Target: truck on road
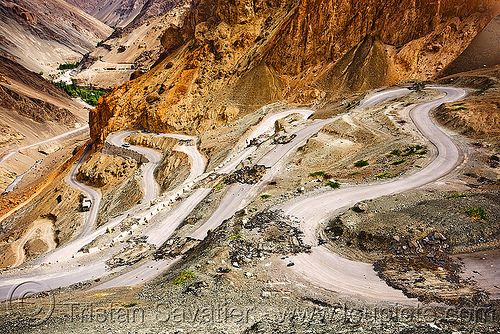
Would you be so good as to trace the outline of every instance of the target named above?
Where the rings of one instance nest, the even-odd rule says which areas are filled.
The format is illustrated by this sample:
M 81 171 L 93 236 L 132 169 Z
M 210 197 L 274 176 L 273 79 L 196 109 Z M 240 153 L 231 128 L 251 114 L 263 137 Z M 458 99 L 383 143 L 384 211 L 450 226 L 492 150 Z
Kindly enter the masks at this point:
M 81 196 L 81 204 L 82 210 L 83 212 L 90 211 L 90 209 L 92 205 L 92 200 L 86 196 L 86 195 L 82 193 Z

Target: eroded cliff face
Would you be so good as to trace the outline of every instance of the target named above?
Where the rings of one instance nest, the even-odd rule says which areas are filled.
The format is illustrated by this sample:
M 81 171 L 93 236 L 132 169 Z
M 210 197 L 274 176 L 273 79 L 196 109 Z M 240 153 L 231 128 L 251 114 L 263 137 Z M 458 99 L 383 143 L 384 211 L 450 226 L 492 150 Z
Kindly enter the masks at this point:
M 161 62 L 149 72 L 118 88 L 108 95 L 91 115 L 91 137 L 100 144 L 108 133 L 129 126 L 161 131 L 196 134 L 230 122 L 274 101 L 311 102 L 345 90 L 362 91 L 408 79 L 429 79 L 435 76 L 464 50 L 477 33 L 494 17 L 496 1 L 441 1 L 319 0 L 282 0 L 258 1 L 194 0 L 182 24 L 168 28 L 162 41 L 165 52 Z

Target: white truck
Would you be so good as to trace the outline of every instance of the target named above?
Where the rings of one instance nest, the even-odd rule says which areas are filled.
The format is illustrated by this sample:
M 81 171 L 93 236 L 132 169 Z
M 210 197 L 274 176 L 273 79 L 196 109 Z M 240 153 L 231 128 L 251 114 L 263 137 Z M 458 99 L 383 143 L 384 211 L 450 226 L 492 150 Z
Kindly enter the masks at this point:
M 83 212 L 90 211 L 91 205 L 92 207 L 92 202 L 90 198 L 89 198 L 84 194 L 82 192 L 81 197 L 81 202 L 82 210 Z

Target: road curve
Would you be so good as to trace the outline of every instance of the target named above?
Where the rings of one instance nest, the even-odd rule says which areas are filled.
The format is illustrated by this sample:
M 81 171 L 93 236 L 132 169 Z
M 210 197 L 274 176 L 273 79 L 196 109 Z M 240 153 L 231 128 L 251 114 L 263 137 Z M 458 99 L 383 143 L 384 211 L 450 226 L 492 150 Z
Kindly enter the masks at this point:
M 319 131 L 327 124 L 332 122 L 344 116 L 340 115 L 327 119 L 314 120 L 310 125 L 296 133 L 296 136 L 290 143 L 282 145 L 277 145 L 256 163 L 271 168 L 257 185 L 234 184 L 222 200 L 218 208 L 205 224 L 200 227 L 189 236 L 191 238 L 201 240 L 205 238 L 209 230 L 213 230 L 219 226 L 224 220 L 229 218 L 238 210 L 242 208 L 257 196 L 259 192 L 272 177 L 280 172 L 284 158 L 292 153 L 304 142 Z M 273 128 L 275 122 L 279 119 L 295 113 L 300 113 L 307 119 L 313 112 L 309 110 L 295 109 L 279 113 L 266 118 L 252 133 L 249 137 L 251 139 L 256 138 Z M 397 88 L 372 94 L 364 99 L 356 109 L 368 107 L 376 105 L 388 99 L 406 94 L 410 91 L 405 88 Z M 221 173 L 230 173 L 242 161 L 253 152 L 257 148 L 250 146 L 236 159 L 217 172 Z
M 161 154 L 155 150 L 148 148 L 140 146 L 131 145 L 128 149 L 132 150 L 144 155 L 149 159 L 149 163 L 146 164 L 144 168 L 144 193 L 143 202 L 147 203 L 154 199 L 158 196 L 159 192 L 159 186 L 156 181 L 154 177 L 154 171 L 160 162 L 162 158 Z M 116 146 L 121 147 L 124 143 L 124 139 L 130 135 L 138 131 L 125 131 L 123 132 L 117 132 L 113 133 L 108 136 L 107 141 Z
M 434 161 L 427 167 L 418 172 L 395 181 L 362 186 L 353 186 L 334 191 L 329 191 L 306 198 L 301 198 L 285 205 L 283 209 L 286 214 L 294 216 L 301 220 L 301 228 L 305 234 L 304 241 L 314 246 L 311 254 L 300 254 L 290 259 L 296 264 L 291 270 L 299 274 L 304 279 L 319 287 L 336 292 L 359 295 L 365 298 L 390 301 L 411 302 L 398 291 L 390 288 L 377 276 L 369 264 L 352 261 L 343 258 L 322 246 L 317 246 L 316 233 L 321 223 L 326 221 L 336 211 L 342 208 L 349 207 L 360 201 L 377 198 L 383 196 L 407 191 L 433 182 L 449 174 L 463 159 L 462 154 L 454 142 L 431 119 L 429 114 L 432 109 L 444 103 L 458 100 L 466 96 L 466 91 L 460 88 L 442 87 L 433 87 L 448 95 L 435 101 L 418 105 L 413 108 L 410 115 L 419 130 L 437 149 L 438 154 Z
M 78 189 L 87 195 L 91 199 L 92 203 L 91 208 L 88 214 L 84 223 L 76 237 L 76 239 L 82 238 L 90 233 L 93 229 L 97 216 L 101 199 L 101 195 L 99 191 L 93 188 L 87 186 L 77 181 L 76 177 L 80 168 L 92 149 L 92 145 L 88 145 L 85 151 L 67 177 L 66 182 L 72 187 Z
M 18 148 L 5 154 L 1 157 L 0 158 L 0 164 L 7 160 L 16 153 L 22 150 L 23 150 L 38 146 L 51 142 L 55 140 L 61 139 L 68 136 L 81 132 L 85 130 L 88 130 L 89 126 L 88 124 L 85 125 L 79 128 L 62 134 L 33 144 Z
M 304 258 L 304 261 L 312 262 L 317 268 L 312 269 L 322 274 L 316 278 L 309 281 L 314 284 L 334 291 L 336 286 L 340 291 L 349 291 L 352 287 L 350 283 L 353 275 L 349 275 L 350 269 L 354 274 L 357 269 L 356 275 L 362 275 L 366 272 L 374 273 L 370 265 L 361 264 L 343 259 L 323 248 L 314 247 L 313 252 L 310 258 Z M 103 261 L 98 261 L 78 268 L 67 269 L 62 273 L 55 272 L 47 273 L 42 267 L 34 270 L 40 274 L 35 277 L 48 284 L 53 288 L 60 286 L 64 286 L 87 279 L 101 277 L 106 274 L 105 267 Z M 172 263 L 166 262 L 155 266 L 151 263 L 147 263 L 133 271 L 129 275 L 131 280 L 129 284 L 126 283 L 123 278 L 111 281 L 106 286 L 118 286 L 139 284 L 154 277 L 160 272 L 160 268 L 165 269 Z M 381 282 L 373 280 L 370 276 L 368 282 L 358 280 L 358 292 L 365 297 L 370 297 L 378 300 L 386 298 L 385 294 L 393 293 L 396 299 L 400 298 L 404 300 L 399 291 L 390 288 L 383 284 L 377 284 Z M 18 277 L 14 277 L 8 280 L 0 282 L 0 300 L 5 299 L 9 290 L 14 284 L 22 282 L 33 277 L 32 274 L 26 272 Z M 392 93 L 384 92 L 378 93 L 368 98 L 362 103 L 360 107 L 370 106 L 392 97 L 403 94 L 409 90 L 392 90 Z M 337 273 L 342 270 L 344 277 L 340 284 L 336 284 L 333 276 L 328 272 L 321 271 L 325 266 L 328 267 L 332 262 L 338 260 L 338 265 Z M 186 209 L 189 210 L 195 203 L 199 203 L 211 189 L 198 189 L 193 195 L 193 201 L 186 201 Z M 175 230 L 174 226 L 177 222 L 182 220 L 185 213 L 183 209 L 182 212 L 173 212 L 169 217 L 165 217 L 167 222 L 173 223 L 170 230 Z M 304 226 L 315 232 L 306 234 L 306 238 L 309 237 L 313 242 L 315 239 L 315 235 L 318 225 L 314 222 L 308 224 L 304 219 Z M 367 196 L 377 197 L 382 195 L 378 192 L 372 193 L 373 188 L 366 194 L 356 189 L 357 194 L 360 199 L 356 199 L 354 203 Z M 419 116 L 413 112 L 412 117 L 422 130 L 425 131 L 426 126 L 425 117 L 422 121 Z M 328 192 L 325 200 L 334 196 L 335 194 L 336 200 L 342 204 L 340 207 L 346 206 L 345 202 L 341 198 L 337 198 L 338 193 Z M 296 265 L 293 269 L 300 273 L 305 266 L 300 264 L 301 259 L 298 257 L 294 259 Z M 331 120 L 317 120 L 312 123 L 311 127 L 321 129 L 320 123 L 333 121 Z M 422 105 L 429 107 L 425 114 L 428 119 L 427 111 L 445 101 L 438 100 L 432 103 L 433 107 L 428 104 Z M 434 162 L 429 166 L 420 172 L 429 171 L 432 173 L 435 169 Z M 157 239 L 158 244 L 159 243 L 169 237 L 170 231 Z M 298 146 L 301 142 L 295 141 L 287 154 Z M 451 99 L 456 90 L 450 88 L 448 98 Z M 379 288 L 381 292 L 370 295 L 373 290 Z M 325 284 L 325 280 L 333 283 L 333 287 Z M 429 182 L 436 179 L 434 175 L 431 174 Z M 457 161 L 455 160 L 449 168 L 453 169 Z M 308 272 L 302 273 L 303 277 L 307 279 Z M 351 269 L 345 264 L 354 265 Z M 296 203 L 291 203 L 290 205 L 291 209 Z M 417 178 L 421 179 L 426 175 L 422 175 Z M 332 208 L 330 207 L 326 213 L 330 212 Z M 453 148 L 451 148 L 451 155 L 453 155 Z M 406 182 L 408 178 L 400 180 Z M 385 184 L 373 185 L 376 186 L 382 186 Z M 308 256 L 306 253 L 299 256 Z M 437 144 L 438 150 L 441 150 L 437 142 Z M 454 97 L 458 99 L 460 94 Z M 364 267 L 357 267 L 360 265 L 364 265 Z M 442 90 L 449 88 L 439 88 Z M 334 199 L 330 201 L 335 203 Z M 353 291 L 356 292 L 356 286 Z M 375 288 L 371 285 L 374 284 Z

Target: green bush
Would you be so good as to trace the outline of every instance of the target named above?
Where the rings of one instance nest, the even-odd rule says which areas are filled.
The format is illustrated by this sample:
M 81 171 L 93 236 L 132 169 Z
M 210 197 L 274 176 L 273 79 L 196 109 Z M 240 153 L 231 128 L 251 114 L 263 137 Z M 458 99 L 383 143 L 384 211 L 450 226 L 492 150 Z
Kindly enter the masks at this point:
M 130 308 L 138 305 L 138 303 L 136 302 L 129 302 L 131 303 L 123 304 L 123 307 L 128 308 Z
M 369 165 L 369 162 L 366 160 L 358 160 L 358 161 L 354 163 L 354 166 L 359 168 L 364 167 Z
M 446 197 L 449 199 L 460 198 L 468 197 L 466 196 L 468 195 L 461 193 L 455 193 L 453 194 L 452 194 Z
M 269 198 L 272 196 L 269 194 L 263 194 L 259 197 L 264 200 Z
M 324 185 L 331 187 L 333 189 L 337 189 L 341 187 L 339 186 L 341 186 L 339 182 L 328 182 Z
M 397 161 L 396 161 L 390 164 L 393 165 L 399 165 L 404 163 L 408 160 L 403 160 L 405 159 Z
M 308 177 L 324 177 L 326 176 L 326 172 L 324 171 L 316 171 L 318 172 L 313 172 L 308 174 Z
M 385 178 L 389 176 L 391 174 L 387 172 L 385 173 L 383 173 L 376 175 L 376 178 L 379 179 Z
M 398 149 L 396 149 L 392 151 L 391 150 L 390 155 L 396 156 L 399 156 L 403 153 Z
M 470 208 L 462 212 L 462 213 L 466 214 L 469 218 L 476 220 L 481 220 L 479 219 L 488 220 L 488 216 L 486 211 L 484 208 L 480 207 L 476 207 L 474 208 Z
M 228 240 L 235 240 L 245 237 L 241 234 L 238 234 L 228 237 Z
M 405 156 L 418 155 L 424 155 L 427 153 L 427 149 L 424 147 L 420 145 L 415 145 L 405 150 L 405 153 L 401 155 L 407 157 Z
M 193 271 L 189 270 L 185 270 L 174 280 L 174 284 L 177 285 L 184 284 L 187 282 L 196 278 L 196 274 Z
M 70 63 L 66 64 L 60 64 L 58 68 L 58 70 L 64 71 L 66 70 L 70 70 L 75 68 L 78 67 L 79 63 Z

